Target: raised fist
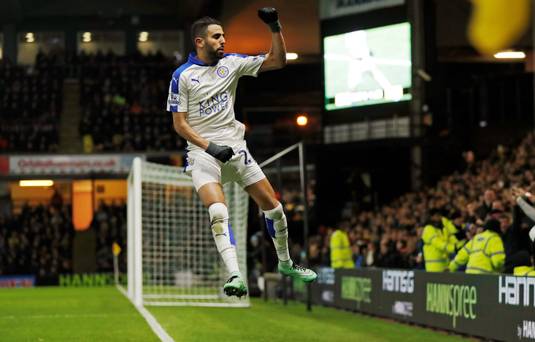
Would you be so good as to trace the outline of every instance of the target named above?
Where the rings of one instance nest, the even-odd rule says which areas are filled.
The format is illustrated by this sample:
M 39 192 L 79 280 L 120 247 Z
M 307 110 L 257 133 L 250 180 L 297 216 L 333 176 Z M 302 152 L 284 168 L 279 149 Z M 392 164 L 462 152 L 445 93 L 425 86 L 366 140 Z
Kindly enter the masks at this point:
M 276 9 L 271 7 L 265 7 L 258 10 L 258 15 L 260 19 L 270 27 L 272 32 L 280 32 L 281 28 L 281 26 L 279 20 L 278 13 Z

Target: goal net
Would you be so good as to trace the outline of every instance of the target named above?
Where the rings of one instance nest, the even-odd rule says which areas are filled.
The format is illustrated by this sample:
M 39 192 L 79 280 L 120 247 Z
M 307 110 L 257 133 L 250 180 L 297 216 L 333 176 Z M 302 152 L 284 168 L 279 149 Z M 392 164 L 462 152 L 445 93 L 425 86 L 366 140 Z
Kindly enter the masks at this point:
M 136 157 L 128 178 L 127 277 L 128 288 L 126 292 L 135 305 L 162 305 L 231 306 L 249 306 L 248 297 L 228 297 L 221 291 L 228 276 L 212 237 L 208 212 L 202 204 L 195 190 L 190 176 L 186 175 L 182 168 L 146 162 Z M 235 235 L 237 252 L 240 269 L 247 280 L 246 255 L 246 247 L 248 204 L 248 196 L 235 182 L 224 185 L 225 197 L 229 208 L 230 222 Z

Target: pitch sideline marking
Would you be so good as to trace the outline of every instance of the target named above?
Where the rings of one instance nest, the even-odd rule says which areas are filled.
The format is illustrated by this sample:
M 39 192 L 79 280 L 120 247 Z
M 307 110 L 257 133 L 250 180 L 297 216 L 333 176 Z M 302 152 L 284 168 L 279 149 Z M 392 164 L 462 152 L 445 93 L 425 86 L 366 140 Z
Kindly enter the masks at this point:
M 83 318 L 104 318 L 114 316 L 123 316 L 127 317 L 136 315 L 135 313 L 119 314 L 103 314 L 96 313 L 92 314 L 48 314 L 28 315 L 24 315 L 23 317 L 12 315 L 0 315 L 0 320 L 7 319 L 5 320 L 18 319 L 38 319 L 59 318 L 74 318 L 78 319 Z
M 134 305 L 134 306 L 147 322 L 153 331 L 158 337 L 161 341 L 166 342 L 174 342 L 174 341 L 163 328 L 152 314 L 143 306 L 138 306 Z M 116 286 L 117 289 L 129 300 L 127 293 L 124 288 L 120 286 Z

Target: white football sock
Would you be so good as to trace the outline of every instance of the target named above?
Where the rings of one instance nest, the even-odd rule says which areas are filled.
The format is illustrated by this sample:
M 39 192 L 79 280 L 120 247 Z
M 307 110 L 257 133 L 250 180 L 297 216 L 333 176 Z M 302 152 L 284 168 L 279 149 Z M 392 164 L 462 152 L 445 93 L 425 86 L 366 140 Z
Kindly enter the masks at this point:
M 231 275 L 238 275 L 240 274 L 235 246 L 235 242 L 229 220 L 228 210 L 225 204 L 221 203 L 213 203 L 208 209 L 210 217 L 212 234 L 218 251 L 221 256 L 228 271 Z
M 288 236 L 287 221 L 281 203 L 279 203 L 278 206 L 270 210 L 264 211 L 265 219 L 268 232 L 272 238 L 276 251 L 279 261 L 285 263 L 291 264 L 290 256 L 288 246 Z

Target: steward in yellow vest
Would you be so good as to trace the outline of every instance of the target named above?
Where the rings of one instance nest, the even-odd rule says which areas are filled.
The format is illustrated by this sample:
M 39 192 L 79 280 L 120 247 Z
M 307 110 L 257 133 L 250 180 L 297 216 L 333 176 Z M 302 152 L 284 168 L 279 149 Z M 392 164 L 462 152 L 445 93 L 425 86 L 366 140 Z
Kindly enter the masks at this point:
M 500 222 L 492 218 L 485 223 L 483 232 L 476 235 L 460 250 L 451 262 L 449 266 L 450 271 L 455 272 L 461 265 L 467 265 L 466 269 L 466 273 L 473 274 L 489 274 L 502 272 L 505 261 L 505 252 L 502 240 L 499 234 L 500 230 Z
M 535 277 L 535 268 L 532 266 L 518 266 L 514 268 L 514 275 L 517 276 L 530 276 Z
M 330 239 L 330 245 L 331 267 L 334 268 L 354 268 L 353 254 L 352 251 L 351 246 L 347 232 L 343 229 L 339 228 L 333 232 Z
M 443 225 L 441 221 L 442 217 L 438 209 L 432 209 L 430 213 L 431 217 L 429 223 L 424 228 L 422 235 L 422 240 L 424 244 L 423 249 L 425 268 L 427 272 L 442 272 L 447 270 L 449 261 L 449 254 L 455 252 L 455 244 L 450 242 L 448 234 L 443 231 Z
M 514 264 L 519 266 L 514 267 L 513 272 L 514 276 L 535 276 L 535 268 L 533 267 L 532 258 L 530 254 L 527 250 L 523 250 L 514 254 L 513 259 L 514 257 Z M 534 246 L 532 247 L 532 252 Z
M 466 234 L 463 227 L 462 222 L 462 217 L 459 212 L 454 212 L 450 217 L 450 218 L 443 216 L 441 220 L 443 228 L 443 233 L 445 237 L 450 244 L 454 244 L 456 250 L 461 249 L 466 243 Z

